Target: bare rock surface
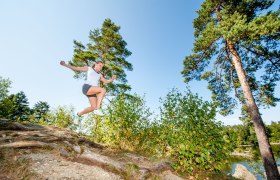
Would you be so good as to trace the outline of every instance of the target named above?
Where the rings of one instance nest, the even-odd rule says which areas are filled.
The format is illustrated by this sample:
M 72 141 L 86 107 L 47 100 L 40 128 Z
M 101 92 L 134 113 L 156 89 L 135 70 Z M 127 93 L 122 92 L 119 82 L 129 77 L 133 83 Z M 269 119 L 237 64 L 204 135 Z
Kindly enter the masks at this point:
M 51 126 L 43 126 L 13 122 L 6 120 L 0 119 L 0 156 L 12 152 L 12 157 L 4 156 L 4 158 L 9 158 L 8 161 L 15 161 L 21 158 L 20 162 L 24 162 L 22 159 L 26 159 L 29 163 L 27 168 L 35 175 L 24 179 L 99 179 L 97 180 L 107 179 L 111 180 L 118 179 L 159 179 L 178 180 L 183 179 L 172 171 L 170 162 L 162 160 L 158 161 L 152 160 L 147 157 L 131 153 L 115 151 L 110 148 L 94 142 L 70 130 Z M 10 174 L 3 174 L 4 179 L 9 179 Z
M 233 175 L 233 177 L 240 179 L 249 180 L 255 180 L 257 179 L 252 173 L 248 171 L 246 167 L 241 164 L 237 164 L 236 167 L 235 171 Z
M 56 156 L 52 154 L 46 154 L 39 153 L 35 154 L 29 154 L 24 156 L 24 157 L 32 160 L 33 162 L 31 167 L 30 168 L 36 172 L 36 173 L 41 175 L 43 179 L 71 179 L 69 178 L 76 179 L 87 179 L 106 180 L 110 179 L 111 180 L 115 180 L 122 179 L 121 177 L 117 175 L 110 172 L 108 172 L 101 168 L 100 167 L 87 165 L 75 162 L 68 161 L 58 156 Z

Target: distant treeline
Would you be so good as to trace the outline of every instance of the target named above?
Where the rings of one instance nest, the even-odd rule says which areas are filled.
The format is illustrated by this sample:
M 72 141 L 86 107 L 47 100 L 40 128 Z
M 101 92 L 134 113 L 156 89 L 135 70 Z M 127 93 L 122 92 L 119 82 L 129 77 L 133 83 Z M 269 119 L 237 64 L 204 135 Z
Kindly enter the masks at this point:
M 225 132 L 229 137 L 232 143 L 233 142 L 237 148 L 243 145 L 249 145 L 256 146 L 257 144 L 257 140 L 253 125 L 250 123 L 246 123 L 242 125 L 225 126 Z M 280 143 L 280 121 L 272 121 L 270 125 L 266 125 L 267 134 L 271 143 Z

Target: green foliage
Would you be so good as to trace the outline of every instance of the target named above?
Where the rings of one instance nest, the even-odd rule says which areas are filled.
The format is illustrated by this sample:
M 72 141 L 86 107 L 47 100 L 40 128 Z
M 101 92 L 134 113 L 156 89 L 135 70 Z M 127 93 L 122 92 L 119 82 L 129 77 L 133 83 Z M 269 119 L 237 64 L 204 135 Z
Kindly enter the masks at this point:
M 215 121 L 216 107 L 213 103 L 203 102 L 202 99 L 188 91 L 185 95 L 174 89 L 168 93 L 166 97 L 163 101 L 163 106 L 161 109 L 161 123 L 160 121 L 161 131 L 158 140 L 165 148 L 170 151 L 170 154 L 175 161 L 174 167 L 179 171 L 184 171 L 191 172 L 195 170 L 207 170 L 212 171 L 217 170 L 221 170 L 227 158 L 229 153 L 232 149 L 228 141 L 222 132 L 222 126 L 220 122 Z
M 77 129 L 76 128 L 74 124 L 74 119 L 75 117 L 73 113 L 74 112 L 74 108 L 69 106 L 70 107 L 64 106 L 60 106 L 52 110 L 47 114 L 46 121 L 42 119 L 40 119 L 39 123 L 45 125 L 54 125 L 58 127 L 65 128 L 69 128 L 73 130 Z
M 12 120 L 18 120 L 22 121 L 28 119 L 30 112 L 29 103 L 27 98 L 24 92 L 22 92 L 22 91 L 18 93 L 14 95 L 14 94 L 8 96 L 0 101 L 0 117 L 3 117 Z
M 0 76 L 0 101 L 8 96 L 9 89 L 11 85 L 11 81 L 9 79 L 5 79 Z
M 10 80 L 0 77 L 0 91 L 1 89 L 0 98 L 0 118 L 5 118 L 14 121 L 28 121 L 33 123 L 37 123 L 45 125 L 55 125 L 59 127 L 69 128 L 74 130 L 77 128 L 74 122 L 73 107 L 63 107 L 59 106 L 58 108 L 53 110 L 50 113 L 49 109 L 50 107 L 48 103 L 40 101 L 36 103 L 32 110 L 29 106 L 29 102 L 24 92 L 20 91 L 19 93 L 15 94 L 8 95 L 9 90 L 11 82 Z
M 12 82 L 8 79 L 3 79 L 0 75 L 0 117 L 12 120 L 17 120 L 24 121 L 26 120 L 32 122 L 37 122 L 39 118 L 40 120 L 42 117 L 44 121 L 45 120 L 46 114 L 48 111 L 50 106 L 49 106 L 47 102 L 44 102 L 40 101 L 34 105 L 34 107 L 32 110 L 29 106 L 29 103 L 27 98 L 24 92 L 22 91 L 16 94 L 14 94 L 8 95 L 9 90 L 11 83 Z
M 18 93 L 15 96 L 15 103 L 13 117 L 16 119 L 20 120 L 24 120 L 28 118 L 28 116 L 30 113 L 29 103 L 27 98 L 24 92 L 22 91 Z
M 47 112 L 48 112 L 50 107 L 48 103 L 46 102 L 38 101 L 40 102 L 37 102 L 34 106 L 32 110 L 32 114 L 34 115 L 36 119 L 42 119 L 44 122 L 46 119 Z
M 121 149 L 132 150 L 136 151 L 142 149 L 146 139 L 148 138 L 145 132 L 150 125 L 149 118 L 152 114 L 148 108 L 146 107 L 145 102 L 142 98 L 136 95 L 132 96 L 128 96 L 124 94 L 120 94 L 117 98 L 113 99 L 106 109 L 105 116 L 101 118 L 96 116 L 96 121 L 93 134 L 94 134 L 94 139 L 100 142 L 107 143 L 115 146 Z
M 5 98 L 0 101 L 0 117 L 3 118 L 9 119 L 12 120 L 13 118 L 13 110 L 12 112 L 14 104 L 13 98 L 14 100 L 14 95 L 10 95 L 10 96 Z
M 243 104 L 245 104 L 245 100 L 237 74 L 232 62 L 230 55 L 229 41 L 233 43 L 240 57 L 250 85 L 251 90 L 255 99 L 258 104 L 266 107 L 275 106 L 280 99 L 275 97 L 274 93 L 276 82 L 280 80 L 280 54 L 279 47 L 280 18 L 279 16 L 280 10 L 262 12 L 268 9 L 274 2 L 274 0 L 252 0 L 248 1 L 242 0 L 235 1 L 227 0 L 205 0 L 197 12 L 198 16 L 193 22 L 195 39 L 193 53 L 187 56 L 184 60 L 184 68 L 182 72 L 186 82 L 193 80 L 207 80 L 209 85 L 208 87 L 212 92 L 212 99 L 216 101 L 219 108 L 219 112 L 223 115 L 227 115 L 232 113 L 237 104 L 236 98 Z M 260 78 L 256 76 L 256 72 L 264 72 Z M 247 112 L 244 112 L 245 117 Z
M 101 61 L 105 63 L 102 73 L 105 78 L 110 79 L 113 75 L 117 75 L 117 82 L 111 83 L 106 85 L 106 89 L 112 94 L 117 94 L 131 89 L 129 85 L 127 85 L 126 75 L 125 70 L 132 71 L 132 64 L 126 61 L 126 58 L 132 54 L 126 47 L 127 43 L 123 39 L 119 31 L 120 27 L 116 25 L 109 19 L 105 19 L 101 29 L 97 29 L 90 31 L 89 38 L 89 42 L 86 46 L 79 42 L 75 40 L 74 43 L 75 47 L 74 52 L 74 56 L 70 64 L 77 66 L 88 66 L 92 65 L 95 61 Z M 76 72 L 75 77 L 80 79 L 85 76 L 79 72 Z
M 254 131 L 253 126 L 251 123 L 247 123 L 243 125 L 226 126 L 224 129 L 224 133 L 228 136 L 230 141 L 234 146 L 236 148 L 241 146 L 242 145 L 251 145 L 256 146 L 257 144 L 257 140 L 256 135 Z M 279 143 L 280 141 L 280 122 L 274 122 L 272 121 L 270 125 L 266 125 L 268 137 L 269 137 L 270 142 L 277 143 Z
M 232 143 L 236 145 L 234 146 L 237 147 L 243 145 L 251 145 L 256 146 L 257 144 L 257 140 L 255 132 L 252 124 L 248 123 L 249 124 L 241 125 L 236 125 L 227 127 L 225 130 L 228 134 Z
M 174 162 L 174 168 L 182 172 L 192 172 L 196 170 L 208 170 L 210 171 L 221 170 L 228 156 L 232 149 L 229 138 L 222 130 L 223 127 L 220 122 L 215 121 L 216 107 L 213 103 L 203 102 L 201 98 L 188 92 L 183 94 L 174 89 L 166 97 L 162 102 L 160 120 L 151 120 L 151 114 L 149 110 L 145 105 L 144 99 L 136 95 L 132 96 L 121 95 L 117 98 L 113 99 L 107 108 L 104 117 L 94 117 L 95 121 L 95 125 L 93 129 L 93 137 L 96 141 L 112 145 L 121 149 L 141 152 L 147 154 L 158 156 L 171 158 Z
M 280 121 L 276 122 L 273 122 L 272 120 L 271 125 L 268 125 L 268 128 L 270 140 L 272 142 L 280 143 Z

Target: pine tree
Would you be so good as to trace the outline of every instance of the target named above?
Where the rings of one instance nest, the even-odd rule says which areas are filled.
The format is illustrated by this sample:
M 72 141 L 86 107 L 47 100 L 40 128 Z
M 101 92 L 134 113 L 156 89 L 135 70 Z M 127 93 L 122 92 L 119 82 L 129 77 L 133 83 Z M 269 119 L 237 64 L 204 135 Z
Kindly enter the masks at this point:
M 40 101 L 36 103 L 33 108 L 32 111 L 36 117 L 38 119 L 43 118 L 45 121 L 45 119 L 44 115 L 45 117 L 47 113 L 48 112 L 50 107 L 48 103 L 46 102 L 44 102 Z
M 13 119 L 18 120 L 24 120 L 28 118 L 30 114 L 30 112 L 29 103 L 27 98 L 24 92 L 22 91 L 18 92 L 20 93 L 15 94 L 14 99 L 13 97 L 14 103 L 14 110 L 12 114 L 13 114 Z
M 113 75 L 117 75 L 117 79 L 119 83 L 111 83 L 106 85 L 106 89 L 112 94 L 117 94 L 121 92 L 125 92 L 131 89 L 131 88 L 127 83 L 125 70 L 133 71 L 132 65 L 125 59 L 132 54 L 126 47 L 127 43 L 123 39 L 119 31 L 120 27 L 116 25 L 109 19 L 105 19 L 101 29 L 97 29 L 90 31 L 89 38 L 90 42 L 86 46 L 79 42 L 75 40 L 74 42 L 75 46 L 74 51 L 74 56 L 70 64 L 77 66 L 90 66 L 97 61 L 101 61 L 105 63 L 102 73 L 105 78 L 110 79 Z M 84 74 L 77 72 L 75 75 L 76 78 L 84 78 Z
M 24 120 L 28 118 L 30 114 L 29 102 L 24 92 L 22 91 L 20 91 L 20 92 L 16 94 L 12 94 L 0 101 L 0 117 L 6 118 L 10 120 Z
M 261 154 L 268 179 L 280 179 L 279 174 L 267 135 L 266 130 L 259 111 L 258 106 L 275 106 L 279 99 L 274 96 L 275 83 L 280 80 L 280 53 L 279 49 L 280 29 L 280 20 L 279 16 L 280 10 L 274 11 L 267 11 L 270 6 L 274 3 L 274 0 L 205 0 L 197 12 L 198 16 L 193 23 L 195 30 L 195 38 L 193 54 L 187 56 L 184 60 L 184 68 L 182 72 L 186 82 L 193 80 L 207 80 L 209 85 L 208 87 L 212 92 L 212 98 L 216 101 L 220 108 L 220 113 L 224 115 L 230 114 L 237 105 L 236 97 L 240 101 L 247 116 L 251 119 L 254 126 Z M 260 79 L 256 73 L 262 73 Z M 235 97 L 230 96 L 234 93 Z

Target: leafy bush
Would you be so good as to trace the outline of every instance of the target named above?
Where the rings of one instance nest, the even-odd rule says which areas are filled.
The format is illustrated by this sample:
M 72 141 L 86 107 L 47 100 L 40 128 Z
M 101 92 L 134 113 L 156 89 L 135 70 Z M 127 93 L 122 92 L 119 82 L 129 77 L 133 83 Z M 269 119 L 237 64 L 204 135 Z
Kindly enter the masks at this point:
M 166 95 L 166 97 L 162 102 L 159 119 L 152 121 L 151 116 L 152 114 L 145 105 L 145 101 L 140 96 L 130 96 L 120 95 L 109 104 L 106 110 L 104 118 L 95 116 L 95 125 L 93 131 L 93 137 L 95 141 L 112 145 L 122 149 L 143 152 L 158 156 L 171 158 L 173 160 L 175 169 L 180 172 L 191 172 L 199 170 L 206 170 L 208 171 L 221 170 L 226 162 L 228 156 L 232 149 L 229 138 L 223 131 L 222 123 L 215 120 L 216 112 L 216 106 L 212 103 L 202 101 L 202 99 L 188 91 L 185 95 L 174 89 Z
M 145 101 L 140 97 L 136 95 L 132 96 L 121 94 L 117 98 L 113 99 L 111 103 L 107 106 L 105 114 L 107 114 L 103 117 L 96 117 L 96 121 L 95 126 L 93 130 L 94 138 L 97 141 L 117 146 L 119 148 L 129 150 L 139 150 L 144 145 L 146 137 L 145 131 L 149 128 L 150 124 L 150 118 L 152 114 L 149 109 L 145 105 Z
M 197 95 L 193 95 L 189 90 L 185 95 L 174 89 L 167 94 L 166 98 L 162 101 L 163 105 L 161 108 L 161 131 L 158 140 L 164 147 L 163 153 L 165 153 L 173 158 L 175 162 L 174 167 L 179 171 L 186 172 L 192 172 L 195 170 L 221 170 L 231 150 L 229 142 L 222 132 L 223 125 L 215 120 L 216 112 L 216 108 L 215 104 L 203 101 Z
M 74 119 L 75 117 L 73 113 L 74 112 L 74 108 L 70 106 L 71 107 L 64 106 L 60 106 L 50 111 L 45 119 L 41 119 L 39 120 L 39 124 L 48 125 L 54 125 L 58 127 L 65 128 L 69 128 L 73 130 L 77 129 L 76 128 L 74 124 Z

